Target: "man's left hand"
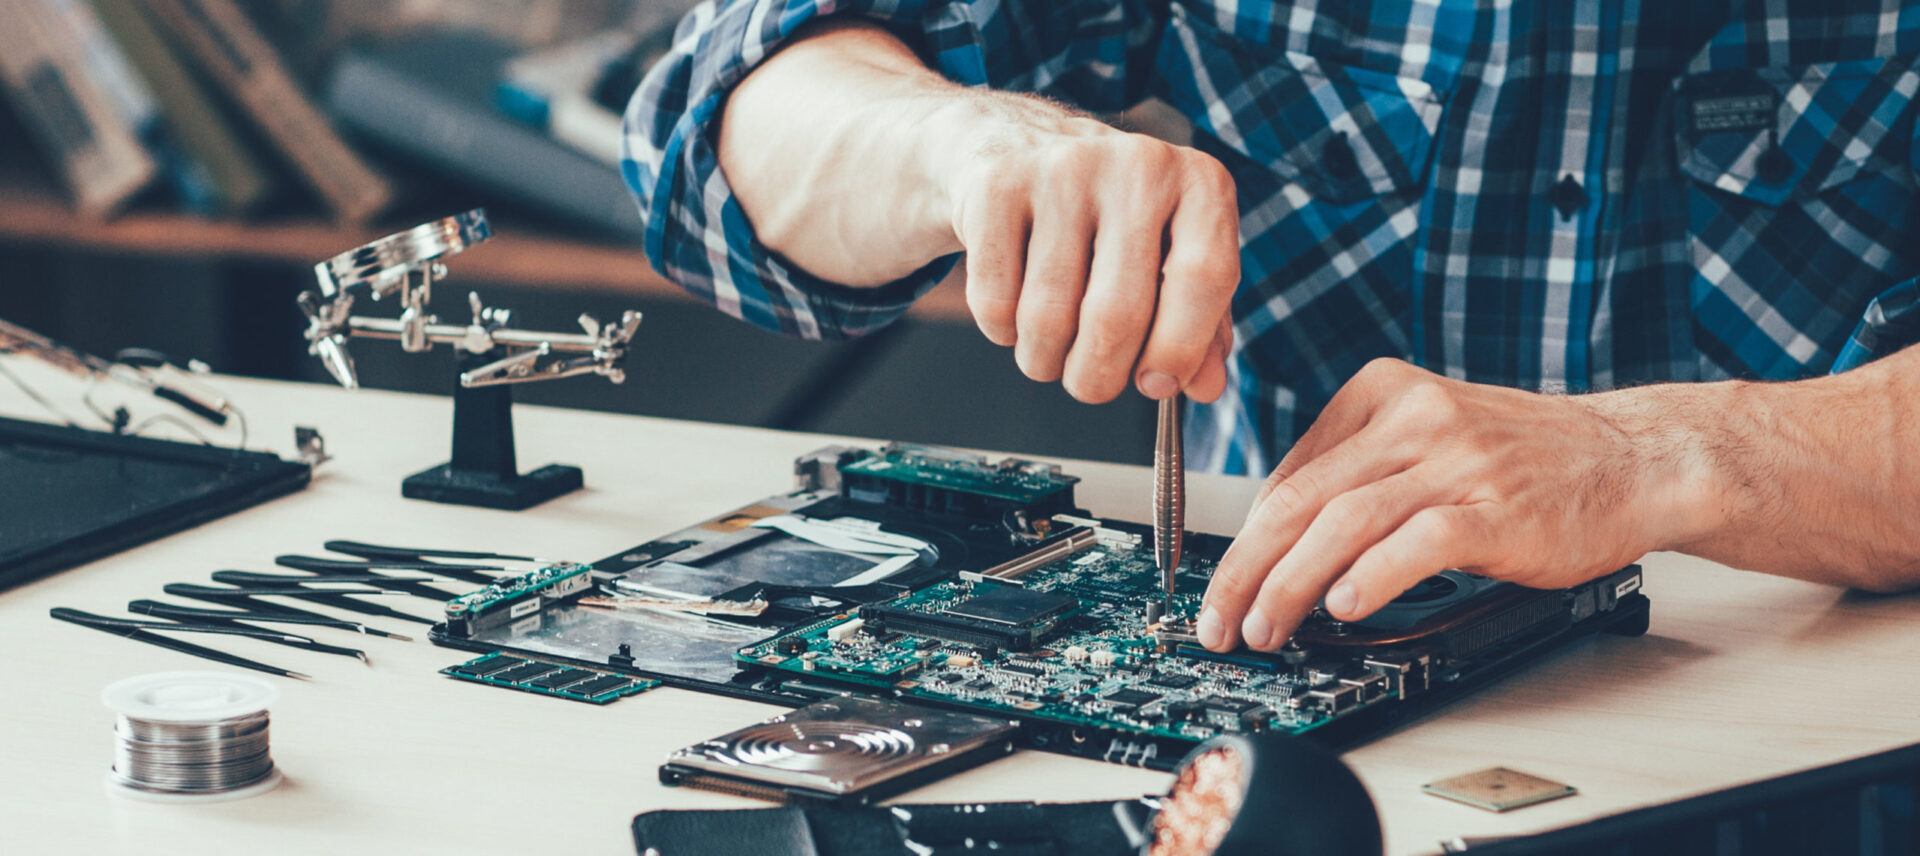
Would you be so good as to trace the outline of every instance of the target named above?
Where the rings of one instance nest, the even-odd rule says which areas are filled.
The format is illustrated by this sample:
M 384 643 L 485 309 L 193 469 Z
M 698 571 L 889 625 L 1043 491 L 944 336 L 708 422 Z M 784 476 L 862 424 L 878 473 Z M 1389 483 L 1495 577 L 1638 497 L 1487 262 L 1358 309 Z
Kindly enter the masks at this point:
M 1362 619 L 1429 575 L 1452 568 L 1540 588 L 1567 587 L 1613 571 L 1645 554 L 1683 541 L 1697 528 L 1687 459 L 1672 452 L 1685 444 L 1645 442 L 1659 423 L 1627 392 L 1596 396 L 1553 396 L 1445 379 L 1397 360 L 1375 360 L 1345 385 L 1269 478 L 1237 539 L 1218 565 L 1197 630 L 1205 647 L 1226 651 L 1242 640 L 1254 650 L 1276 650 L 1323 598 L 1329 615 L 1345 621 Z

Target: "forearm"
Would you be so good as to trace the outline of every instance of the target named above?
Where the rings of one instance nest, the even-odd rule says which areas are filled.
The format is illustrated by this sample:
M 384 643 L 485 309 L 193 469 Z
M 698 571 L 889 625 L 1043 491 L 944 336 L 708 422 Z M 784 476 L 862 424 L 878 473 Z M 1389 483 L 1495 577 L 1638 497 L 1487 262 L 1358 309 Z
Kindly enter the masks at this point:
M 959 134 L 954 107 L 980 97 L 928 70 L 906 45 L 873 23 L 852 20 L 822 22 L 757 67 L 731 93 L 720 124 L 720 165 L 763 243 L 817 277 L 854 286 L 878 286 L 903 277 L 934 259 L 963 249 L 953 230 L 944 176 L 951 171 L 950 146 L 938 144 Z
M 1664 546 L 1740 568 L 1882 591 L 1920 586 L 1920 415 L 1920 350 L 1910 350 L 1840 375 L 1789 383 L 1723 383 L 1653 387 L 1592 396 L 1599 405 L 1612 396 L 1615 423 L 1640 437 L 1639 447 L 1655 459 L 1671 462 L 1657 471 L 1683 474 L 1682 480 L 1656 486 L 1648 504 L 1664 515 Z
M 1114 128 L 1090 116 L 1040 97 L 958 86 L 932 71 L 890 33 L 865 22 L 833 22 L 802 33 L 737 84 L 724 108 L 718 146 L 720 167 L 761 244 L 815 278 L 857 287 L 891 284 L 952 253 L 966 252 L 966 304 L 987 339 L 1013 348 L 1015 361 L 1031 379 L 1059 383 L 1087 403 L 1111 400 L 1131 383 L 1149 397 L 1187 396 L 1209 402 L 1226 386 L 1225 359 L 1231 348 L 1230 299 L 1239 281 L 1238 207 L 1231 177 L 1221 163 L 1196 150 Z M 1098 42 L 1056 33 L 1047 54 Z

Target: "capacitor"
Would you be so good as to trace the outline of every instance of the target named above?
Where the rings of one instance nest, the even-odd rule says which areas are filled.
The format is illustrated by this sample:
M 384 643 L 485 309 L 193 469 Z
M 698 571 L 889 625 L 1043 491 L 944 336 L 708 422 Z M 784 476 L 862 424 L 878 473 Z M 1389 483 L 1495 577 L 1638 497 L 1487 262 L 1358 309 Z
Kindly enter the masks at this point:
M 1149 625 L 1155 624 L 1161 621 L 1165 614 L 1165 606 L 1163 602 L 1159 600 L 1151 600 L 1147 602 L 1145 609 L 1145 621 Z

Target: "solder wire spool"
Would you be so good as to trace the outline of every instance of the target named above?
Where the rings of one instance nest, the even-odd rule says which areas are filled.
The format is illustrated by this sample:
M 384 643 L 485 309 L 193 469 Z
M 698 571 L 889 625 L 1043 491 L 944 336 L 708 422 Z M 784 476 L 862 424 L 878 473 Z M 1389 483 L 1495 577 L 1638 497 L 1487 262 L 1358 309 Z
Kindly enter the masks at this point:
M 1276 731 L 1216 736 L 1195 749 L 1175 768 L 1176 782 L 1161 802 L 1139 856 L 1316 856 L 1321 853 L 1375 856 L 1382 852 L 1383 840 L 1377 811 L 1363 784 L 1333 751 L 1311 740 Z
M 117 714 L 114 762 L 105 779 L 109 792 L 136 799 L 163 802 L 201 802 L 240 799 L 270 790 L 284 778 L 270 758 L 268 708 L 279 696 L 274 685 L 255 678 L 211 672 L 167 672 L 128 678 L 103 689 L 102 703 Z

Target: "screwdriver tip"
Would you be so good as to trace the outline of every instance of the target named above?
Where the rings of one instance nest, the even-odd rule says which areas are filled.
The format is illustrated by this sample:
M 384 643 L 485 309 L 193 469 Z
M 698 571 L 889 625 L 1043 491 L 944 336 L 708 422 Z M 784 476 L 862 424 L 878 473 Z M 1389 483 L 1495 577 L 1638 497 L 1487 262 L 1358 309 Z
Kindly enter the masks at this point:
M 312 676 L 302 673 L 291 671 L 285 671 L 283 674 L 287 677 L 302 680 L 309 681 L 313 680 Z
M 370 657 L 364 652 L 356 651 L 355 654 L 364 664 L 370 666 L 371 662 Z
M 388 633 L 388 637 L 397 641 L 406 642 L 410 642 L 414 641 L 413 637 L 395 633 Z

